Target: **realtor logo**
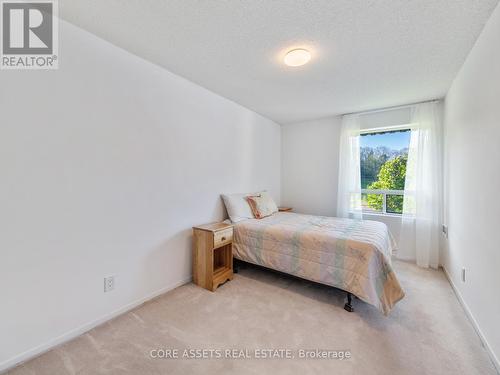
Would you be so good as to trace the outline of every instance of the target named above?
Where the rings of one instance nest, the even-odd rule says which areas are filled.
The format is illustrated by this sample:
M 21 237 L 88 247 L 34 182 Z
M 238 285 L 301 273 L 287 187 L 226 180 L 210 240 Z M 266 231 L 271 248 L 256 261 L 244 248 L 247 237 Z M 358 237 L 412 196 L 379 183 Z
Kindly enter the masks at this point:
M 57 3 L 53 0 L 42 0 L 34 2 L 15 0 L 1 0 L 1 8 L 2 34 L 1 39 L 2 43 L 1 50 L 1 69 L 57 69 L 58 65 Z

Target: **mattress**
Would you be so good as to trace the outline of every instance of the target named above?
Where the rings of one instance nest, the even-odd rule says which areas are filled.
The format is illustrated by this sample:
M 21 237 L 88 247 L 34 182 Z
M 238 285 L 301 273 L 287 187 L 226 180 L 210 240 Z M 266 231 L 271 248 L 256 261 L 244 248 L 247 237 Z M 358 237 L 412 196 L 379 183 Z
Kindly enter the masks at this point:
M 345 219 L 341 218 L 306 215 L 287 212 L 279 212 L 262 219 L 250 219 L 234 224 L 233 254 L 235 258 L 347 291 L 380 310 L 386 316 L 398 301 L 405 296 L 391 264 L 391 257 L 394 247 L 394 241 L 386 225 L 377 221 Z

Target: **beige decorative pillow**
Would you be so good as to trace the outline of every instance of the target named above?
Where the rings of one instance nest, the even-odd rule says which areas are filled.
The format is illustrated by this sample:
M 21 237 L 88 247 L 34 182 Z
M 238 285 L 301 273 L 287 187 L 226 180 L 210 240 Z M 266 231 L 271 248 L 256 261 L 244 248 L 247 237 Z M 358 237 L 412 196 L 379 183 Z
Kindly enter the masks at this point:
M 265 191 L 260 193 L 260 195 L 256 196 L 247 196 L 246 198 L 253 213 L 256 219 L 260 219 L 271 215 L 278 212 L 278 208 L 276 204 L 270 195 Z

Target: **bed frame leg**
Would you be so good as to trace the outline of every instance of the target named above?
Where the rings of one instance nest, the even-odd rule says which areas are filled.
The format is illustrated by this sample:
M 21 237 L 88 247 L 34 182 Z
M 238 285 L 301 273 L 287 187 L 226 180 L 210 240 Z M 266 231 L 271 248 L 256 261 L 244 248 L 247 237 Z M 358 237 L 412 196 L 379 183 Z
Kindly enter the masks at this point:
M 353 312 L 354 310 L 352 306 L 352 297 L 351 293 L 347 292 L 347 302 L 345 304 L 344 309 L 349 312 Z
M 234 258 L 233 259 L 233 273 L 239 273 L 240 270 L 245 269 L 246 269 L 247 265 L 247 263 L 238 259 Z

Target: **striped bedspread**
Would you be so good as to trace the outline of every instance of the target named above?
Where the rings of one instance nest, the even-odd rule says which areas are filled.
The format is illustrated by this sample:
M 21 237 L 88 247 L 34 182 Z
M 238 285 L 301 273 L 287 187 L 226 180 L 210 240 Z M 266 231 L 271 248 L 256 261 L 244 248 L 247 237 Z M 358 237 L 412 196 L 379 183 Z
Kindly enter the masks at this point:
M 235 258 L 270 268 L 313 281 L 339 288 L 352 293 L 362 300 L 378 308 L 386 316 L 398 301 L 405 296 L 391 265 L 391 256 L 394 245 L 393 240 L 385 224 L 375 221 L 343 219 L 339 218 L 307 215 L 285 212 L 280 212 L 263 219 L 251 219 L 236 223 L 234 229 L 233 251 Z

